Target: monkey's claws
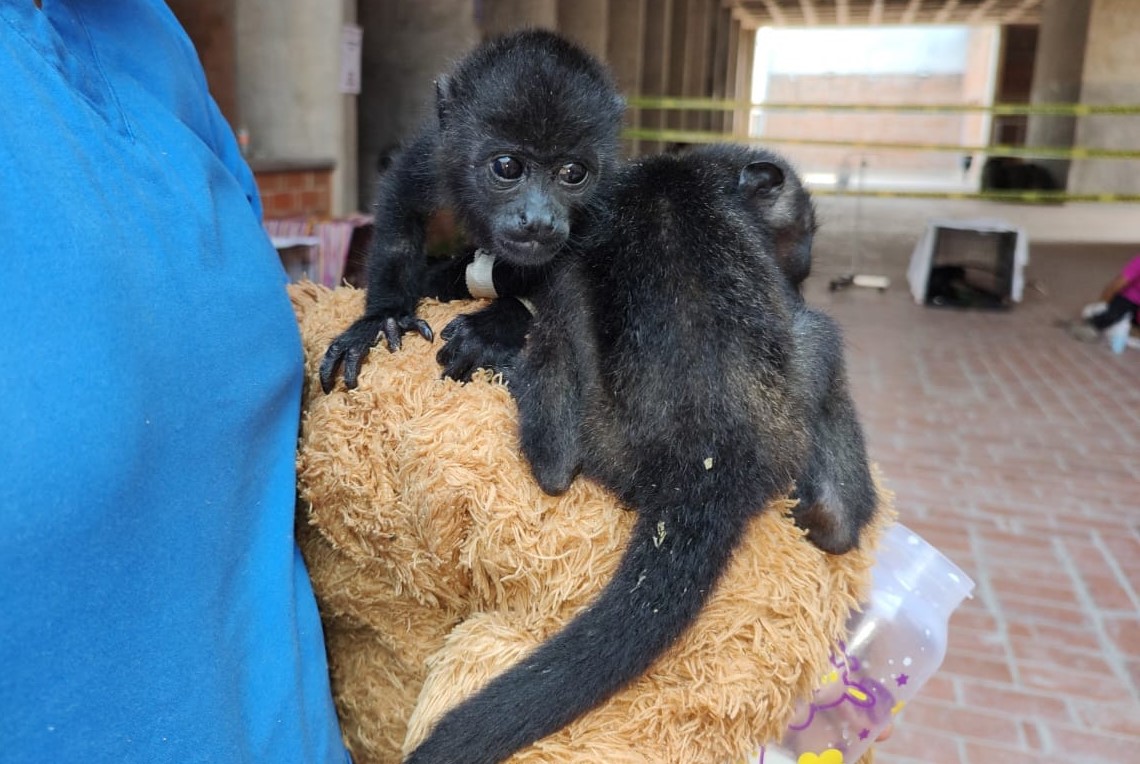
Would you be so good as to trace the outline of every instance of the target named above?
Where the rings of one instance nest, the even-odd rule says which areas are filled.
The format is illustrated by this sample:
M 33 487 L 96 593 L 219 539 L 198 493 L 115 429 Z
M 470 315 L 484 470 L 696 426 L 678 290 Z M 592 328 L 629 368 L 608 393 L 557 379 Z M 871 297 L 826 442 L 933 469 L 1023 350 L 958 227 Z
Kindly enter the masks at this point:
M 393 352 L 400 347 L 400 337 L 403 332 L 414 330 L 430 342 L 433 338 L 432 330 L 426 322 L 413 316 L 391 317 L 378 317 L 364 316 L 356 321 L 330 345 L 320 365 L 319 376 L 322 389 L 327 395 L 335 387 L 337 372 L 343 366 L 343 375 L 346 388 L 355 390 L 360 369 L 371 348 L 383 336 Z
M 389 317 L 384 320 L 382 332 L 390 352 L 394 352 L 402 347 L 402 335 L 413 330 L 430 343 L 434 338 L 433 330 L 427 322 L 412 315 L 405 315 L 396 317 Z
M 476 369 L 482 368 L 505 373 L 513 366 L 523 345 L 530 320 L 530 314 L 516 299 L 499 299 L 487 307 L 473 313 L 456 316 L 440 334 L 445 343 L 436 356 L 437 361 L 443 368 L 443 376 L 467 383 Z

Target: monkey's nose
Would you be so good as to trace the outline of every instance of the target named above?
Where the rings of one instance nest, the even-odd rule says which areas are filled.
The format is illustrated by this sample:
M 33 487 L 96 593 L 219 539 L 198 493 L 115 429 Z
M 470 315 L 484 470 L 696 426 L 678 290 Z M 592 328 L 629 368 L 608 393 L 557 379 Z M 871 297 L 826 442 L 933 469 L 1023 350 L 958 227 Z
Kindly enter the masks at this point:
M 521 242 L 532 242 L 545 246 L 556 246 L 566 239 L 568 232 L 568 226 L 560 223 L 549 216 L 520 217 L 516 225 L 507 234 L 508 238 Z
M 529 216 L 525 215 L 520 215 L 518 226 L 518 230 L 528 238 L 543 238 L 548 237 L 555 233 L 556 226 L 553 217 L 548 215 L 533 215 Z

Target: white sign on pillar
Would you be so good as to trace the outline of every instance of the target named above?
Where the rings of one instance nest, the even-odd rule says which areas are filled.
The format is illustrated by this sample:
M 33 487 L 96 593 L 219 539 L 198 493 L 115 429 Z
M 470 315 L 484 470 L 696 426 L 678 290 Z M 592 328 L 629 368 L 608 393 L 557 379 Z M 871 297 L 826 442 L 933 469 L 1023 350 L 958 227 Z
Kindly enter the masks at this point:
M 343 27 L 341 38 L 341 62 L 339 84 L 340 93 L 351 94 L 360 94 L 361 88 L 362 27 L 356 25 L 348 24 Z

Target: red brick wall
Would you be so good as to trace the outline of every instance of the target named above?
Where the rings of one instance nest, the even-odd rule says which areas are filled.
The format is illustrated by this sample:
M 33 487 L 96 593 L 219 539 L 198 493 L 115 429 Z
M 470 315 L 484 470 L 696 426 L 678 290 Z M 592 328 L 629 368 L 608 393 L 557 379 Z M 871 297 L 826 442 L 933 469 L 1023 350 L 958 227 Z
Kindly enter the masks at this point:
M 196 48 L 204 69 L 211 93 L 226 119 L 236 128 L 238 117 L 236 90 L 236 56 L 234 26 L 234 0 L 168 0 L 168 5 L 183 26 Z
M 255 170 L 255 176 L 261 197 L 265 218 L 278 218 L 300 216 L 328 217 L 331 213 L 331 170 L 324 169 Z

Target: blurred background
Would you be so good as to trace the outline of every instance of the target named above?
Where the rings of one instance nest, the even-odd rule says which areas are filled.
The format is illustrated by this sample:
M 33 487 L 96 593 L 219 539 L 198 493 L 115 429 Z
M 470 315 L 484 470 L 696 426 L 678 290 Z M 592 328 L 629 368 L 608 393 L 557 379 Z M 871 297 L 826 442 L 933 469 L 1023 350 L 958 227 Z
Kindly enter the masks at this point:
M 1140 760 L 1140 353 L 1077 342 L 1053 324 L 1078 313 L 1140 248 L 1140 0 L 169 0 L 199 50 L 213 93 L 242 142 L 261 187 L 267 226 L 295 275 L 358 284 L 375 178 L 387 157 L 431 109 L 433 78 L 483 37 L 523 26 L 551 27 L 575 39 L 608 62 L 629 101 L 625 147 L 630 156 L 723 139 L 767 144 L 794 160 L 815 194 L 821 222 L 806 296 L 841 321 L 846 334 L 849 375 L 873 456 L 895 494 L 901 519 L 964 568 L 978 584 L 977 595 L 954 615 L 945 667 L 907 708 L 877 760 L 891 764 L 1121 764 Z M 454 234 L 443 219 L 433 239 L 446 250 Z

